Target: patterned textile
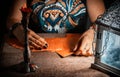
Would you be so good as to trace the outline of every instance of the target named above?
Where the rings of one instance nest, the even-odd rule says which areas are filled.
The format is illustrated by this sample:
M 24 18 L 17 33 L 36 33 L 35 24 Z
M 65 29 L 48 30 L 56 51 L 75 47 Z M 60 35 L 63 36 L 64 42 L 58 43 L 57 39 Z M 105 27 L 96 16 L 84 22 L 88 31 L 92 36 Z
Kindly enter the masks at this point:
M 33 12 L 35 16 L 36 14 L 39 24 L 39 25 L 43 31 L 50 33 L 65 33 L 70 30 L 78 26 L 80 26 L 79 24 L 82 19 L 85 15 L 86 14 L 86 10 L 85 6 L 81 0 L 56 0 L 58 1 L 54 0 L 47 0 L 44 2 L 40 1 L 40 2 L 34 4 L 32 8 L 33 8 Z

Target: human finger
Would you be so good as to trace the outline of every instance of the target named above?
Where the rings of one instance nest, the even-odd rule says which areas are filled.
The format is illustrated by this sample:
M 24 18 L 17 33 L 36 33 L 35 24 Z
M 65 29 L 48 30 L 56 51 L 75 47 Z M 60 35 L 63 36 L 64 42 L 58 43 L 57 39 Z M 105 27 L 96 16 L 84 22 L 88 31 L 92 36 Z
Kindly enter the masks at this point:
M 82 41 L 82 37 L 80 37 L 77 43 L 76 42 L 74 49 L 73 47 L 73 52 L 77 52 L 79 49 Z
M 46 40 L 35 33 L 36 32 L 30 31 L 30 35 L 35 39 L 38 40 L 38 44 L 44 46 L 42 47 L 47 48 L 48 47 L 48 43 L 45 41 Z
M 93 55 L 92 46 L 87 52 L 87 56 L 92 56 Z
M 34 46 L 35 48 L 42 49 L 43 47 L 42 43 L 40 42 L 36 39 L 29 35 L 29 41 L 30 45 Z
M 29 45 L 30 49 L 35 49 L 33 45 Z M 30 44 L 30 43 L 29 42 L 29 44 Z
M 43 49 L 38 45 L 32 41 L 30 39 L 29 42 L 30 48 L 35 49 L 41 49 L 39 50 Z
M 84 43 L 84 39 L 82 38 L 80 38 L 74 49 L 75 50 L 73 50 L 75 55 L 81 55 L 83 51 L 86 44 Z
M 83 50 L 80 51 L 82 51 L 81 54 L 81 55 L 86 56 L 88 56 L 89 53 L 88 52 L 90 48 L 90 43 L 86 43 L 86 44 Z
M 84 55 L 86 54 L 86 52 L 89 48 L 89 43 L 87 39 L 88 39 L 86 35 L 85 37 L 82 38 L 82 40 L 79 50 L 81 50 L 81 54 Z

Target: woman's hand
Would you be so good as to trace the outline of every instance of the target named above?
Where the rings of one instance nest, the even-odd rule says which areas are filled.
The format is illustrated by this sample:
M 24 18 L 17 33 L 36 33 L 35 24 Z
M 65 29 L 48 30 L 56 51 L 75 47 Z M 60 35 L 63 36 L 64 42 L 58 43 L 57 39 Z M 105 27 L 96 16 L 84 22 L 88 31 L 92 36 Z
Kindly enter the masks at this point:
M 73 50 L 75 53 L 73 54 L 78 55 L 85 56 L 89 56 L 93 55 L 92 46 L 93 41 L 94 37 L 94 29 L 89 29 L 84 33 L 82 35 L 75 46 Z
M 30 48 L 39 49 L 44 49 L 48 47 L 48 45 L 44 38 L 41 37 L 34 32 L 32 30 L 28 29 L 28 40 Z M 22 26 L 23 25 L 18 26 L 13 32 L 14 36 L 18 39 L 21 44 L 24 44 L 24 30 Z

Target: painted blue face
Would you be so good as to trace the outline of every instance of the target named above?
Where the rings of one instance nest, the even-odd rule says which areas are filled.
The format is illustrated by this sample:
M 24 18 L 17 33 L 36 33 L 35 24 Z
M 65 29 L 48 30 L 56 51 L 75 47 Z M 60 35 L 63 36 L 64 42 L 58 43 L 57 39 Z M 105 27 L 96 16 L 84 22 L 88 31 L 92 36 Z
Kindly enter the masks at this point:
M 84 4 L 79 0 L 60 0 L 57 2 L 49 3 L 50 0 L 47 0 L 49 1 L 42 3 L 44 2 L 40 2 L 33 5 L 34 12 L 35 12 L 39 20 L 39 23 L 42 28 L 45 32 L 54 33 L 64 33 L 69 30 L 75 28 L 73 27 L 78 26 L 78 22 L 79 22 L 81 16 L 85 15 L 86 11 Z

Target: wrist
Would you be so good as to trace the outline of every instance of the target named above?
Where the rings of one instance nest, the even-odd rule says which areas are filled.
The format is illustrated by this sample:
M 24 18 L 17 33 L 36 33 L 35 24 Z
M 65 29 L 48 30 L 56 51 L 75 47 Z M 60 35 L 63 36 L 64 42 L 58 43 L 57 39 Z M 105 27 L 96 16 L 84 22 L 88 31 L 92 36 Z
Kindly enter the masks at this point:
M 97 28 L 95 23 L 93 23 L 90 27 L 89 29 L 93 29 L 95 32 Z
M 14 33 L 13 33 L 16 28 L 22 25 L 21 23 L 16 23 L 12 25 L 13 26 L 9 28 L 9 33 L 10 37 L 14 37 Z

